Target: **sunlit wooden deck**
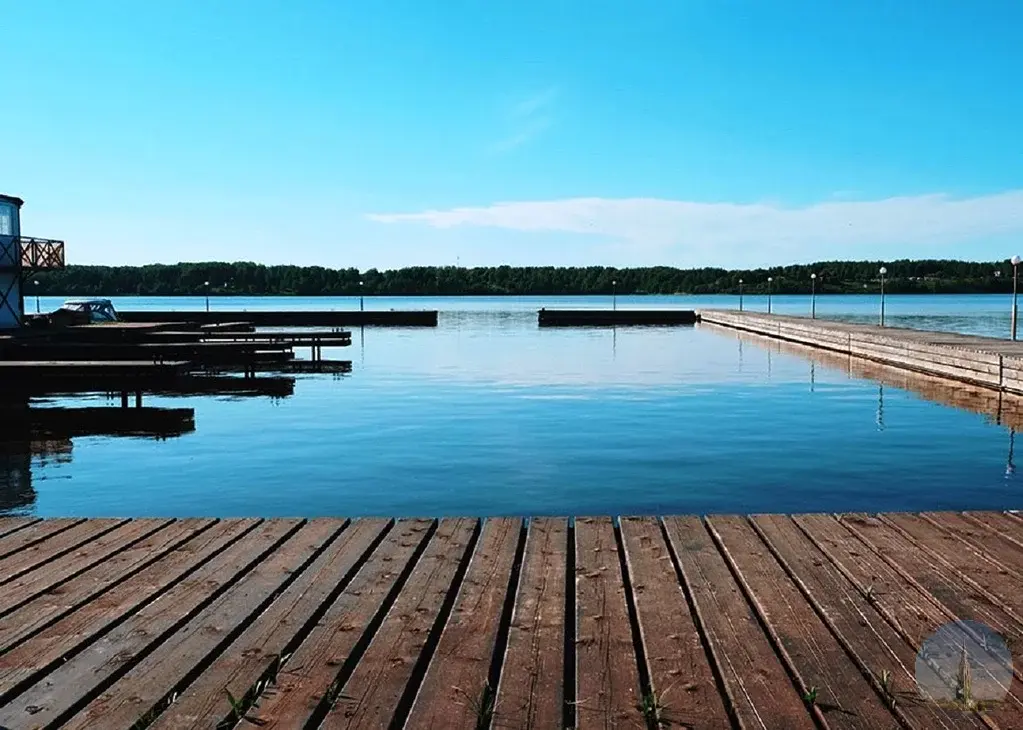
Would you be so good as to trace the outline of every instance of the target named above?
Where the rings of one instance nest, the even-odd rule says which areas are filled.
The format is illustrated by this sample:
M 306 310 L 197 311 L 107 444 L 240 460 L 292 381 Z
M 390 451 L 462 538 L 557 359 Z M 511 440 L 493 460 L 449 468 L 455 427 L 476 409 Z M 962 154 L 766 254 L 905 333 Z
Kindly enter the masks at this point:
M 984 622 L 1018 650 L 1023 631 L 1023 519 L 1008 513 L 756 516 L 544 519 L 274 520 L 54 519 L 0 518 L 0 726 L 12 729 L 54 727 L 81 728 L 349 727 L 370 728 L 653 728 L 665 725 L 702 728 L 1010 728 L 1023 726 L 1023 688 L 1017 668 L 1006 700 L 971 710 L 921 700 L 914 678 L 917 651 L 932 632 L 956 617 Z

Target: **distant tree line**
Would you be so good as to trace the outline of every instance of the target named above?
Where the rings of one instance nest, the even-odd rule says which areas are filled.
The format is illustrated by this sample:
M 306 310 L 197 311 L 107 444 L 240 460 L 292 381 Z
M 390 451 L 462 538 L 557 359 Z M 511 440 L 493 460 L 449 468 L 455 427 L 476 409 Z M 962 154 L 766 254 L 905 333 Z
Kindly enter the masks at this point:
M 1012 265 L 1008 262 L 973 262 L 953 260 L 902 260 L 894 261 L 833 261 L 750 270 L 728 270 L 720 268 L 682 269 L 664 266 L 620 269 L 605 267 L 411 267 L 386 271 L 289 266 L 268 266 L 249 262 L 156 264 L 136 267 L 73 265 L 63 270 L 39 273 L 26 287 L 26 294 L 81 296 L 148 295 L 152 296 L 201 294 L 338 296 L 373 295 L 562 295 L 627 294 L 697 294 L 738 293 L 741 279 L 745 293 L 766 293 L 770 276 L 773 293 L 808 293 L 813 272 L 817 275 L 818 293 L 854 293 L 878 287 L 880 266 L 887 267 L 886 289 L 893 293 L 976 293 L 1012 291 Z

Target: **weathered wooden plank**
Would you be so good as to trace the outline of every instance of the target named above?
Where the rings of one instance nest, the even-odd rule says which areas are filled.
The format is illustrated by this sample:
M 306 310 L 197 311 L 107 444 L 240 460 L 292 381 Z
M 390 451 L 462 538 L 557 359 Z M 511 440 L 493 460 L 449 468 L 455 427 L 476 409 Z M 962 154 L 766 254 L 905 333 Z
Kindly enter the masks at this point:
M 30 546 L 41 542 L 47 538 L 84 522 L 82 519 L 49 519 L 37 521 L 27 527 L 8 532 L 0 541 L 0 561 Z M 4 574 L 0 569 L 0 579 Z
M 67 529 L 54 534 L 46 539 L 16 552 L 0 560 L 0 584 L 7 585 L 19 577 L 53 560 L 63 558 L 74 561 L 73 557 L 66 557 L 89 542 L 127 523 L 129 520 L 101 519 L 92 519 L 74 525 Z
M 899 722 L 829 630 L 744 518 L 726 516 L 709 518 L 708 527 L 718 537 L 726 558 L 732 565 L 766 626 L 782 649 L 790 668 L 803 684 L 803 692 L 816 688 L 816 706 L 824 715 L 831 728 L 897 728 Z
M 994 512 L 969 512 L 964 515 L 967 520 L 979 526 L 984 527 L 993 532 L 1003 541 L 1011 545 L 1015 554 L 1023 555 L 1023 520 L 1009 514 Z M 1012 560 L 1015 565 L 1018 561 Z
M 119 552 L 159 531 L 171 523 L 169 519 L 138 519 L 127 523 L 88 542 L 56 560 L 50 561 L 6 584 L 0 594 L 0 616 L 47 591 L 51 595 L 63 588 L 60 584 L 76 575 L 105 561 L 112 561 Z
M 377 613 L 386 607 L 389 595 L 429 534 L 430 520 L 401 520 L 396 525 L 358 573 L 353 581 L 338 597 L 284 666 L 275 683 L 251 715 L 257 717 L 263 728 L 286 728 L 303 727 L 321 705 L 337 698 L 339 672 L 349 676 L 353 668 L 351 657 Z
M 731 724 L 711 667 L 708 655 L 681 587 L 658 521 L 654 518 L 622 518 L 621 531 L 631 579 L 637 614 L 651 680 L 652 697 L 658 709 L 660 719 L 672 726 L 710 728 L 730 728 Z
M 936 527 L 963 541 L 991 562 L 1015 575 L 1018 579 L 1023 580 L 1023 546 L 1008 539 L 1004 535 L 990 529 L 981 522 L 965 514 L 941 512 L 921 513 L 922 518 Z M 1023 525 L 1020 526 L 1016 533 L 1023 538 Z
M 0 517 L 0 557 L 6 552 L 4 545 L 6 538 L 15 532 L 19 531 L 39 522 L 39 518 L 15 516 Z
M 0 621 L 0 651 L 5 651 L 50 623 L 63 617 L 89 600 L 101 594 L 135 571 L 159 559 L 168 551 L 212 524 L 212 520 L 180 520 L 123 551 L 103 561 L 60 586 L 51 589 L 19 606 Z M 0 602 L 6 597 L 0 592 Z
M 639 708 L 642 698 L 631 626 L 613 523 L 609 518 L 581 518 L 576 520 L 575 529 L 576 542 L 577 678 L 576 714 L 578 728 L 642 727 L 645 722 Z
M 98 637 L 110 631 L 123 618 L 155 599 L 160 606 L 167 606 L 168 588 L 177 585 L 187 575 L 193 584 L 200 574 L 191 572 L 202 564 L 209 567 L 209 560 L 254 527 L 256 520 L 234 520 L 216 525 L 167 556 L 46 628 L 11 650 L 0 655 L 0 703 L 10 699 L 21 684 L 31 681 L 37 672 L 56 665 L 63 658 L 71 656 Z M 208 569 L 200 575 L 209 575 Z
M 752 519 L 758 532 L 842 645 L 856 660 L 861 672 L 871 676 L 874 684 L 907 726 L 924 730 L 944 728 L 951 730 L 984 726 L 976 714 L 949 710 L 930 703 L 917 702 L 918 691 L 916 681 L 916 648 L 892 627 L 875 607 L 828 559 L 786 515 L 761 515 Z
M 19 726 L 27 722 L 40 725 L 62 722 L 81 702 L 122 676 L 150 653 L 195 612 L 201 610 L 224 590 L 256 565 L 300 524 L 300 520 L 273 520 L 261 524 L 167 592 L 163 599 L 147 605 L 20 694 L 16 699 L 0 710 L 0 725 Z
M 341 688 L 342 696 L 324 719 L 322 728 L 384 728 L 391 722 L 431 630 L 437 620 L 459 567 L 468 557 L 467 553 L 477 523 L 475 519 L 460 518 L 442 521 L 430 543 L 347 682 Z
M 519 585 L 515 600 L 503 668 L 494 706 L 494 726 L 502 729 L 561 728 L 564 712 L 564 668 L 567 538 L 567 521 L 563 519 L 535 518 L 530 520 Z
M 770 730 L 777 728 L 816 728 L 815 723 L 730 571 L 728 566 L 701 521 L 694 517 L 671 517 L 663 521 L 709 643 L 712 656 L 726 687 L 729 702 L 743 727 Z
M 174 702 L 150 725 L 151 730 L 174 730 L 212 728 L 233 710 L 227 697 L 244 698 L 260 679 L 272 673 L 273 664 L 285 656 L 289 646 L 333 592 L 347 585 L 388 524 L 386 520 L 359 520 L 350 525 L 231 645 L 199 676 L 179 693 Z
M 869 602 L 914 648 L 919 649 L 938 629 L 956 618 L 955 614 L 919 585 L 914 578 L 896 570 L 833 517 L 826 515 L 798 515 L 793 518 L 815 545 L 825 553 L 834 564 Z M 988 709 L 985 714 L 993 719 L 998 727 L 1018 727 L 1018 716 L 1023 707 L 1023 688 L 1018 677 L 1014 675 L 1011 695 L 997 708 Z
M 878 518 L 864 515 L 843 515 L 840 522 L 859 537 L 864 544 L 873 548 L 882 558 L 905 576 L 909 576 L 919 589 L 928 593 L 955 616 L 984 623 L 1001 633 L 1018 647 L 1023 636 L 1023 626 L 1015 615 L 976 587 L 976 583 L 959 574 L 934 553 L 925 551 L 888 523 Z
M 235 632 L 246 626 L 265 608 L 276 592 L 282 589 L 336 535 L 343 525 L 342 520 L 319 520 L 303 525 L 283 543 L 278 545 L 224 592 L 155 647 L 132 670 L 62 725 L 66 730 L 84 730 L 98 726 L 128 727 L 159 704 L 161 699 L 179 686 L 194 668 L 203 664 Z
M 509 590 L 516 590 L 509 585 L 522 529 L 522 519 L 491 519 L 486 522 L 457 599 L 418 694 L 410 716 L 404 726 L 408 730 L 438 730 L 475 729 L 481 715 L 490 714 L 493 708 L 493 688 L 488 684 L 490 666 Z
M 913 514 L 893 514 L 883 517 L 888 523 L 895 526 L 926 552 L 954 572 L 971 588 L 1002 608 L 1023 627 L 1023 597 L 1019 590 L 1023 575 L 1006 567 L 990 556 L 982 549 L 938 526 L 934 521 Z

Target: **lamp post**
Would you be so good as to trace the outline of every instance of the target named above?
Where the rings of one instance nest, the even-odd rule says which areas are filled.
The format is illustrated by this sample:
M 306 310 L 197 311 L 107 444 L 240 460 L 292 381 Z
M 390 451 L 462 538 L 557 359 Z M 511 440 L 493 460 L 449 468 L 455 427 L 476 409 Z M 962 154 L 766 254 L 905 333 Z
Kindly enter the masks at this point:
M 35 293 L 36 313 L 40 313 L 40 308 L 39 289 L 40 283 L 38 280 L 34 280 L 33 283 L 35 289 Z
M 205 290 L 205 306 L 206 312 L 210 312 L 209 294 L 209 290 L 210 282 L 205 280 L 204 284 Z
M 1014 342 L 1017 339 L 1018 303 L 1018 271 L 1019 265 L 1023 260 L 1019 255 L 1014 255 L 1011 260 L 1013 268 L 1013 301 L 1011 323 L 1011 338 Z
M 613 311 L 616 311 L 616 284 L 617 284 L 616 280 L 612 280 L 612 297 Z
M 743 279 L 739 279 L 739 311 L 742 312 L 743 310 L 743 287 L 744 283 Z
M 883 266 L 879 269 L 880 279 L 880 292 L 881 296 L 880 305 L 880 326 L 885 327 L 885 277 L 887 273 L 887 268 Z
M 769 315 L 772 311 L 772 287 L 773 277 L 768 277 L 767 280 L 768 285 L 767 290 L 767 312 Z
M 815 290 L 817 275 L 816 273 L 812 273 L 811 276 L 811 319 L 815 319 Z
M 364 281 L 360 280 L 359 284 L 360 288 L 360 311 L 364 311 L 364 292 L 363 288 L 364 284 Z

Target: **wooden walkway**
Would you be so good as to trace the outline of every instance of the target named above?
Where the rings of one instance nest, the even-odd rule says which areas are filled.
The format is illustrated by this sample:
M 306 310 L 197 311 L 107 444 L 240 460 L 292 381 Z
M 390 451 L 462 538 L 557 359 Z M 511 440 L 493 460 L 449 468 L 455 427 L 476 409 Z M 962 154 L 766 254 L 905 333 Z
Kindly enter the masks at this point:
M 1023 646 L 1023 519 L 1008 513 L 757 516 L 541 519 L 274 520 L 56 519 L 0 517 L 0 728 L 29 728 L 510 728 L 941 728 L 1023 728 L 1023 675 L 1015 668 L 1005 701 L 970 708 L 921 700 L 916 683 L 917 652 L 934 630 L 958 617 L 982 622 L 1004 637 L 1013 651 Z

